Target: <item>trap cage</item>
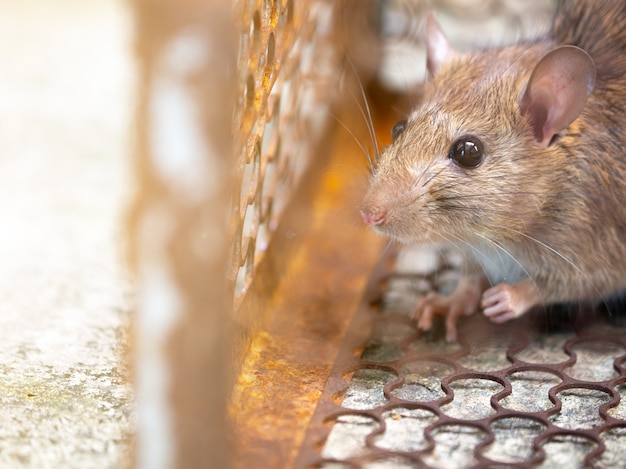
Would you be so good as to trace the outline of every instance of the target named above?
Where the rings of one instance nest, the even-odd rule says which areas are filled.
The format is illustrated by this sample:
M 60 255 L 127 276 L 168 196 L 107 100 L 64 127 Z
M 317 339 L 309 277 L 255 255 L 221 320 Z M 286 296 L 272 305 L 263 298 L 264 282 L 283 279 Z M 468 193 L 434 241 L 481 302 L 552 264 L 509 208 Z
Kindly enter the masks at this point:
M 440 326 L 423 335 L 408 318 L 419 297 L 430 290 L 449 291 L 459 276 L 455 253 L 418 246 L 407 249 L 390 248 L 361 225 L 356 207 L 367 181 L 369 155 L 388 142 L 389 128 L 418 100 L 425 60 L 418 33 L 420 20 L 433 6 L 439 9 L 444 27 L 471 19 L 495 26 L 494 37 L 513 32 L 513 38 L 540 17 L 548 25 L 553 2 L 489 2 L 479 9 L 475 2 L 423 2 L 403 0 L 242 0 L 230 6 L 216 0 L 161 1 L 135 1 L 141 85 L 137 161 L 140 189 L 129 220 L 131 247 L 139 281 L 137 340 L 139 416 L 138 463 L 153 468 L 168 460 L 181 467 L 395 467 L 624 467 L 626 410 L 620 398 L 626 391 L 626 330 L 589 314 L 558 320 L 559 328 L 530 316 L 498 327 L 478 315 L 462 319 L 459 343 L 447 344 Z M 388 71 L 403 60 L 411 65 L 398 74 Z M 159 432 L 153 416 L 169 431 Z

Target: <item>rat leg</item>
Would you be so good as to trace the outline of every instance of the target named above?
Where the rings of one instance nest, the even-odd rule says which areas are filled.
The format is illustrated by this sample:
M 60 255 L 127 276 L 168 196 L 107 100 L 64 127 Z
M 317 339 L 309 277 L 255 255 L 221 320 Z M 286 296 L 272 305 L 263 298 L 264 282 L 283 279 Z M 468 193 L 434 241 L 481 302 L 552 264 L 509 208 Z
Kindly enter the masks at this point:
M 485 291 L 482 296 L 481 305 L 484 314 L 493 322 L 500 323 L 519 317 L 525 313 L 534 306 L 542 302 L 535 284 L 531 280 L 527 279 L 514 284 L 501 283 Z
M 417 320 L 419 329 L 426 331 L 431 329 L 434 315 L 446 316 L 446 340 L 450 342 L 456 341 L 457 335 L 456 325 L 458 318 L 462 315 L 470 315 L 477 311 L 480 303 L 481 294 L 483 290 L 483 283 L 482 278 L 472 276 L 461 278 L 454 292 L 449 296 L 443 296 L 431 291 L 419 301 L 412 318 Z

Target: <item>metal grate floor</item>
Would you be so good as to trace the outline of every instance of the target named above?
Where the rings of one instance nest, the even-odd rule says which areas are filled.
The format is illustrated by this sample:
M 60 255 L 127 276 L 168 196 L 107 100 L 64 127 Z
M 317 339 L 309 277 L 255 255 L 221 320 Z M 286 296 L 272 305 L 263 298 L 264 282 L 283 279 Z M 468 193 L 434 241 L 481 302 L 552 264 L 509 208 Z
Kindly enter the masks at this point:
M 598 314 L 580 311 L 568 318 L 556 312 L 531 315 L 503 325 L 494 325 L 480 315 L 464 318 L 459 327 L 459 343 L 445 343 L 443 326 L 423 335 L 407 317 L 419 295 L 432 289 L 446 291 L 453 287 L 458 276 L 457 261 L 452 254 L 418 247 L 402 252 L 393 263 L 388 259 L 382 262 L 357 313 L 313 417 L 296 467 L 348 468 L 393 468 L 598 467 L 605 468 L 626 467 L 626 405 L 619 399 L 626 394 L 626 328 L 616 326 Z

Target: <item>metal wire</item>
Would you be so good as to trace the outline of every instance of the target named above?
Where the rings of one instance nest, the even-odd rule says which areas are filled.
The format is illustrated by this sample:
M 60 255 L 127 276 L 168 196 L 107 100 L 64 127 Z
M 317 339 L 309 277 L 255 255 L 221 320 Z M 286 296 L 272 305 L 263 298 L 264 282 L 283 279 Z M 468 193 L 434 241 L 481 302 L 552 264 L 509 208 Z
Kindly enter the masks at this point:
M 431 272 L 416 274 L 389 271 L 388 261 L 383 262 L 357 315 L 371 316 L 372 331 L 361 354 L 354 354 L 359 343 L 346 343 L 332 372 L 301 452 L 298 467 L 369 467 L 374 464 L 390 467 L 562 467 L 568 465 L 590 467 L 625 467 L 626 461 L 622 449 L 626 441 L 626 406 L 620 403 L 620 395 L 626 393 L 626 331 L 587 311 L 580 311 L 571 318 L 559 317 L 560 327 L 550 327 L 543 316 L 524 318 L 505 325 L 493 325 L 480 315 L 465 319 L 461 326 L 459 344 L 446 344 L 441 330 L 426 334 L 420 333 L 394 300 L 409 283 L 413 291 L 412 299 L 430 289 L 437 290 L 454 275 L 456 267 L 441 258 Z
M 238 59 L 238 100 L 233 117 L 233 131 L 237 161 L 235 167 L 235 185 L 232 195 L 231 228 L 232 248 L 231 277 L 237 304 L 251 283 L 256 267 L 262 258 L 288 202 L 302 175 L 312 160 L 312 148 L 328 115 L 326 109 L 330 102 L 319 89 L 325 58 L 332 50 L 328 45 L 329 28 L 324 24 L 329 18 L 327 11 L 331 6 L 323 1 L 298 2 L 294 0 L 253 0 L 239 2 L 240 35 Z

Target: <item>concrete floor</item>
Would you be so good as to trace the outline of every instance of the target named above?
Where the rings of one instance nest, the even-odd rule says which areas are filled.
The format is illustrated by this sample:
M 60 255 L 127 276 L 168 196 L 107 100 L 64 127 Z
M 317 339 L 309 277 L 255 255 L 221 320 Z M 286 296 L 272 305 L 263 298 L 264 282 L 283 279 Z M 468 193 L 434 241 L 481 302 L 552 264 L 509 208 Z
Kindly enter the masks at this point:
M 442 320 L 429 333 L 417 334 L 415 325 L 407 317 L 422 294 L 434 287 L 440 291 L 448 290 L 449 282 L 457 277 L 456 269 L 440 266 L 458 264 L 451 255 L 438 260 L 431 247 L 414 246 L 403 250 L 395 266 L 395 276 L 387 277 L 380 292 L 382 300 L 370 310 L 376 319 L 360 362 L 337 358 L 342 367 L 334 371 L 328 383 L 345 381 L 347 386 L 332 390 L 339 414 L 324 416 L 325 427 L 332 426 L 320 454 L 327 462 L 320 465 L 325 469 L 349 467 L 347 463 L 368 469 L 429 467 L 440 468 L 534 467 L 541 469 L 590 467 L 607 468 L 626 468 L 626 440 L 626 374 L 622 366 L 626 357 L 626 328 L 588 309 L 567 316 L 562 312 L 537 312 L 504 324 L 492 324 L 480 314 L 460 319 L 459 343 L 445 343 Z M 499 396 L 505 382 L 510 382 L 511 391 Z M 481 448 L 490 435 L 495 439 Z M 487 426 L 474 425 L 481 421 L 489 422 Z M 367 315 L 367 307 L 356 314 Z M 550 315 L 553 326 L 546 327 Z M 351 355 L 355 347 L 346 347 Z M 548 394 L 553 390 L 554 400 Z
M 122 0 L 24 0 L 0 3 L 0 245 L 0 468 L 116 468 L 128 466 L 133 418 L 133 402 L 125 359 L 130 311 L 128 281 L 123 268 L 121 244 L 123 212 L 129 192 L 129 134 L 133 97 L 130 13 Z

